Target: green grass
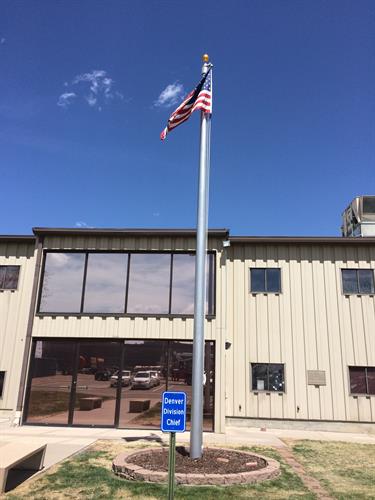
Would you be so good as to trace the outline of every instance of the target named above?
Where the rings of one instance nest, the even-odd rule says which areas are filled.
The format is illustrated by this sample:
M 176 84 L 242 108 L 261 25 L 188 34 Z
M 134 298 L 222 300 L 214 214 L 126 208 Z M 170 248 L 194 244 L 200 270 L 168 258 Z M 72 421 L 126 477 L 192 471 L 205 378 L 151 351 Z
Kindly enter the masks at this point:
M 68 412 L 70 397 L 70 393 L 66 392 L 39 390 L 32 392 L 30 399 L 28 415 L 30 417 L 46 416 L 62 412 Z M 79 408 L 80 403 L 80 399 L 88 397 L 95 397 L 95 394 L 87 393 L 76 393 L 75 408 Z M 109 396 L 100 396 L 103 400 L 114 399 Z
M 293 446 L 293 452 L 296 458 L 310 475 L 318 479 L 321 483 L 333 497 L 340 499 L 347 500 L 375 499 L 375 445 L 371 444 L 364 444 L 337 442 L 309 441 L 297 441 Z
M 100 499 L 105 500 L 122 498 L 165 499 L 167 495 L 167 489 L 166 485 L 127 481 L 114 475 L 111 470 L 112 460 L 116 454 L 127 449 L 126 444 L 107 444 L 100 442 L 90 449 L 71 459 L 64 462 L 49 473 L 45 474 L 34 480 L 19 487 L 12 493 L 8 493 L 5 498 L 15 500 L 20 500 L 26 498 L 30 500 L 71 499 Z M 281 475 L 276 479 L 257 484 L 226 487 L 207 486 L 197 487 L 177 486 L 175 494 L 175 499 L 196 500 L 216 500 L 242 498 L 259 498 L 267 500 L 292 499 L 314 500 L 316 497 L 306 489 L 299 477 L 282 461 L 278 453 L 272 448 L 243 448 L 244 450 L 257 452 L 281 461 Z

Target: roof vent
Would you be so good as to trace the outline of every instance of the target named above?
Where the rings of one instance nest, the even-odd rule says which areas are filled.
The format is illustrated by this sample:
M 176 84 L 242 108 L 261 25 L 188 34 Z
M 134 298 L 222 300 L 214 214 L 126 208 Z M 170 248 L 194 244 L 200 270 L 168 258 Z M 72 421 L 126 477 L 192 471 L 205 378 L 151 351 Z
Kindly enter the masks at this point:
M 343 223 L 341 228 L 343 237 L 362 237 L 375 236 L 375 196 L 359 196 L 354 199 L 342 214 Z

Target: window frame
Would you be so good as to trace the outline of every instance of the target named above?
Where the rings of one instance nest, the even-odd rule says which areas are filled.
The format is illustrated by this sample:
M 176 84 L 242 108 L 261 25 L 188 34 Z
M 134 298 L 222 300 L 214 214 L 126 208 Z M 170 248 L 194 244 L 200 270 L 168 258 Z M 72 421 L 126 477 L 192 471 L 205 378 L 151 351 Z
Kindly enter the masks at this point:
M 17 264 L 1 264 L 0 267 L 1 268 L 17 267 L 18 269 L 17 284 L 15 288 L 2 288 L 0 285 L 0 290 L 1 292 L 8 291 L 13 291 L 13 292 L 18 290 L 19 283 L 20 279 L 21 269 L 21 265 Z
M 374 296 L 375 294 L 375 284 L 374 269 L 372 268 L 341 268 L 341 278 L 342 294 L 345 296 Z M 359 275 L 360 270 L 361 271 L 371 271 L 372 273 L 372 282 L 374 291 L 372 292 L 360 292 Z M 349 292 L 344 290 L 344 283 L 343 272 L 345 271 L 354 271 L 356 272 L 357 282 L 357 291 L 355 292 Z
M 173 259 L 173 255 L 180 254 L 195 255 L 196 251 L 176 250 L 157 250 L 153 251 L 141 250 L 131 250 L 127 251 L 115 250 L 91 249 L 44 249 L 40 276 L 39 280 L 36 312 L 36 316 L 41 317 L 92 317 L 101 317 L 105 318 L 109 317 L 152 318 L 193 318 L 195 314 L 175 314 L 171 313 L 172 294 Z M 129 289 L 129 280 L 132 254 L 169 254 L 171 262 L 170 266 L 169 295 L 169 313 L 164 314 L 152 313 L 127 313 Z M 101 254 L 124 254 L 128 256 L 127 263 L 127 269 L 125 287 L 125 295 L 124 312 L 118 313 L 111 313 L 83 312 L 88 262 L 88 257 L 90 253 Z M 46 263 L 46 257 L 48 253 L 79 253 L 85 255 L 83 279 L 81 294 L 81 301 L 80 312 L 50 312 L 40 311 Z M 216 270 L 217 266 L 215 250 L 208 250 L 206 255 L 212 255 L 208 263 L 209 267 L 213 270 L 207 282 L 208 298 L 208 306 L 212 303 L 212 311 L 204 316 L 209 320 L 216 318 L 216 301 L 217 297 L 216 288 Z M 209 263 L 212 262 L 212 267 Z
M 250 362 L 250 392 L 255 393 L 253 394 L 261 393 L 272 394 L 270 393 L 279 394 L 286 394 L 286 376 L 285 363 L 267 362 L 268 363 L 258 362 Z M 281 365 L 283 370 L 283 381 L 284 385 L 282 391 L 278 391 L 267 389 L 260 390 L 256 389 L 253 389 L 253 366 L 256 365 L 266 365 L 267 367 L 267 371 L 268 387 L 269 385 L 269 366 L 272 365 Z
M 349 395 L 354 397 L 363 396 L 368 398 L 372 396 L 373 397 L 375 397 L 375 392 L 370 394 L 369 389 L 368 379 L 367 372 L 368 368 L 372 368 L 375 369 L 375 367 L 371 366 L 365 366 L 349 365 L 348 368 L 349 391 Z M 365 373 L 366 393 L 358 392 L 352 392 L 351 389 L 351 384 L 350 369 L 352 368 L 362 369 L 365 370 Z
M 264 294 L 269 295 L 267 294 L 272 294 L 277 295 L 282 294 L 282 278 L 281 267 L 249 267 L 249 293 L 254 294 L 252 295 Z M 252 288 L 252 280 L 251 273 L 252 275 L 252 270 L 260 270 L 264 271 L 264 275 L 265 291 L 253 291 Z M 279 272 L 279 291 L 268 291 L 267 288 L 267 270 L 278 270 Z

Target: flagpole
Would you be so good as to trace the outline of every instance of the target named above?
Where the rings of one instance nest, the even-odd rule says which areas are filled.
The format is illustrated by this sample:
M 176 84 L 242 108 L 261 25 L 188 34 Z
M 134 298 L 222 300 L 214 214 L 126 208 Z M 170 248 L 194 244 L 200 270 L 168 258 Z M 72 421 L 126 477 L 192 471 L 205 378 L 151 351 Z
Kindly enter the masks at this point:
M 202 457 L 203 425 L 203 390 L 204 368 L 204 334 L 206 291 L 206 257 L 208 213 L 209 175 L 210 129 L 211 114 L 201 111 L 200 148 L 200 161 L 198 195 L 197 222 L 196 260 L 195 271 L 194 329 L 193 352 L 192 383 L 191 420 L 190 447 L 190 458 L 196 459 Z M 203 58 L 202 76 L 208 73 L 210 69 L 209 57 L 206 53 Z

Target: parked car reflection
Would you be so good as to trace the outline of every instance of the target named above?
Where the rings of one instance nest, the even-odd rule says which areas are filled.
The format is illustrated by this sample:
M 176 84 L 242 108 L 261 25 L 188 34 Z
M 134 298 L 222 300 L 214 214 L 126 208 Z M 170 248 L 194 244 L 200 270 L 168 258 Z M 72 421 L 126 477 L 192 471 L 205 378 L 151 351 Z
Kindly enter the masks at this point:
M 127 370 L 123 370 L 122 372 L 121 381 L 121 385 L 124 387 L 129 386 L 131 381 L 131 372 Z M 110 386 L 113 387 L 117 387 L 119 375 L 119 371 L 118 370 L 111 376 L 110 380 L 111 380 Z

